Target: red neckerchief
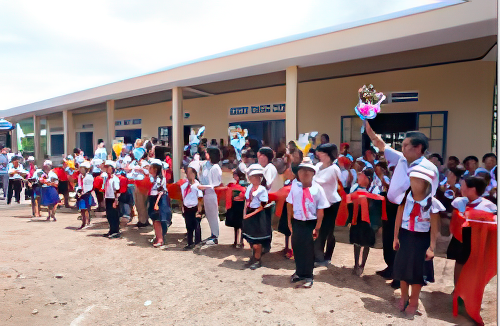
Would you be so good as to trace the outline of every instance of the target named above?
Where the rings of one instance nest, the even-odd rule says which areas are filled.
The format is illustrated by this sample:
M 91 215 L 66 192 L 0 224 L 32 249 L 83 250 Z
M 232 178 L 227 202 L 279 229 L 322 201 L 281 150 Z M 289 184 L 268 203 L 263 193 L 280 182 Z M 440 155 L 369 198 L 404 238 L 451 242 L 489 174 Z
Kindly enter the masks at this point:
M 415 222 L 417 218 L 421 215 L 421 206 L 419 203 L 415 202 L 412 210 L 410 214 L 409 225 L 409 230 L 411 231 L 415 231 Z

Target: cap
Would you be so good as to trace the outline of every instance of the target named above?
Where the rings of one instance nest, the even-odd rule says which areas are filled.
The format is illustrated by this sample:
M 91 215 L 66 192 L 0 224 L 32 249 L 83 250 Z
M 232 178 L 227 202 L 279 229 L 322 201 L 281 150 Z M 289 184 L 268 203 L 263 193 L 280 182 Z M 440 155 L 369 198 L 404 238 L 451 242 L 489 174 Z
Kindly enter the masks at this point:
M 85 169 L 90 169 L 91 165 L 90 167 L 90 162 L 88 161 L 84 161 L 84 162 L 80 164 L 80 167 L 87 168 Z
M 262 166 L 259 164 L 253 164 L 249 166 L 248 171 L 248 176 L 258 175 L 262 175 L 264 174 L 264 170 Z
M 162 161 L 158 159 L 151 159 L 150 164 L 153 165 L 158 165 L 163 167 Z
M 53 164 L 52 165 L 52 161 L 48 160 L 45 160 L 43 165 L 46 166 L 52 166 Z
M 94 158 L 93 160 L 92 158 L 92 165 L 97 166 L 101 165 L 103 162 L 103 160 L 98 158 Z
M 114 168 L 116 168 L 116 163 L 114 161 L 110 160 L 106 160 L 105 162 L 105 166 L 110 166 Z
M 410 179 L 412 177 L 422 179 L 427 181 L 432 184 L 432 181 L 436 178 L 436 174 L 435 172 L 420 165 L 417 165 L 410 169 L 409 175 Z
M 301 163 L 300 163 L 298 167 L 299 169 L 303 168 L 307 168 L 313 170 L 316 174 L 316 168 L 309 157 L 305 157 Z
M 35 161 L 35 160 L 33 156 L 29 156 L 27 160 L 28 161 Z
M 188 166 L 190 168 L 194 169 L 198 175 L 200 172 L 200 161 L 191 161 Z

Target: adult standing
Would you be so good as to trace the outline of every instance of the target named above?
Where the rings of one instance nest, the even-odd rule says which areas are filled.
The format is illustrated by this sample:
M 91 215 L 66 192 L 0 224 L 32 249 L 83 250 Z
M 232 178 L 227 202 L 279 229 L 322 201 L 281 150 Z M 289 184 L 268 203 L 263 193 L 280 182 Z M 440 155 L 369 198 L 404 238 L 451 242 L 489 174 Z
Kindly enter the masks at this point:
M 7 196 L 8 189 L 9 183 L 9 176 L 7 167 L 9 162 L 9 160 L 7 154 L 7 149 L 3 147 L 0 153 L 0 179 L 2 183 L 3 194 L 3 198 L 1 199 L 5 199 Z
M 335 222 L 339 206 L 340 206 L 341 198 L 338 192 L 338 184 L 341 177 L 341 173 L 340 168 L 333 162 L 337 159 L 338 153 L 337 145 L 326 143 L 318 146 L 316 150 L 317 155 L 320 162 L 316 164 L 316 173 L 313 180 L 324 188 L 329 207 L 324 209 L 324 215 L 320 230 L 318 237 L 315 241 L 315 261 L 317 265 L 326 266 L 331 260 L 336 242 L 334 237 Z M 326 253 L 325 250 L 325 244 L 327 244 Z
M 203 200 L 205 212 L 211 231 L 211 236 L 204 241 L 206 245 L 214 245 L 218 244 L 219 230 L 219 216 L 217 196 L 214 188 L 218 186 L 222 183 L 222 171 L 219 165 L 221 156 L 219 148 L 210 145 L 205 153 L 201 153 L 201 157 L 205 157 L 206 160 L 202 162 L 201 168 L 200 179 L 201 186 L 198 188 L 204 192 Z
M 100 142 L 102 143 L 99 143 L 97 148 L 95 151 L 94 158 L 101 159 L 104 163 L 107 159 L 107 153 L 104 142 Z
M 9 182 L 7 200 L 7 204 L 10 204 L 14 195 L 15 197 L 15 201 L 20 205 L 20 197 L 22 189 L 22 183 L 24 178 L 27 174 L 27 172 L 22 166 L 19 161 L 19 157 L 13 156 L 11 161 L 8 165 L 8 170 Z
M 388 200 L 387 207 L 387 214 L 388 220 L 383 222 L 383 247 L 384 259 L 387 265 L 387 268 L 376 273 L 388 279 L 392 279 L 393 266 L 395 255 L 393 248 L 395 221 L 399 205 L 401 204 L 410 185 L 409 171 L 416 166 L 421 166 L 434 172 L 438 176 L 438 169 L 434 164 L 424 157 L 424 153 L 428 148 L 428 139 L 423 133 L 415 131 L 407 133 L 402 145 L 402 153 L 393 149 L 383 141 L 381 137 L 375 134 L 368 121 L 366 124 L 366 131 L 374 145 L 381 151 L 383 151 L 386 158 L 390 165 L 395 165 L 394 173 L 390 183 L 387 195 Z M 435 196 L 439 183 L 438 178 L 433 178 L 432 185 L 431 196 Z M 391 284 L 392 287 L 399 288 L 399 281 L 394 280 Z

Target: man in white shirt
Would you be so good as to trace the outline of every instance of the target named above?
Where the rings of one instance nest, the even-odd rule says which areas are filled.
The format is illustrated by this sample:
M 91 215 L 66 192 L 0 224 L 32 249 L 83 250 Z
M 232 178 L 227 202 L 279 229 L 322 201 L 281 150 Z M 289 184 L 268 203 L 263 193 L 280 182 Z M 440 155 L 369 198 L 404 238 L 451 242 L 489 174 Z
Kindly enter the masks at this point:
M 368 121 L 366 124 L 366 131 L 374 146 L 378 148 L 380 152 L 384 152 L 385 157 L 390 165 L 395 165 L 394 173 L 390 183 L 387 196 L 388 200 L 387 207 L 387 214 L 388 220 L 383 222 L 383 243 L 384 259 L 388 267 L 376 273 L 390 280 L 392 277 L 392 270 L 395 254 L 393 248 L 395 221 L 398 208 L 410 186 L 409 172 L 411 172 L 412 168 L 419 165 L 434 172 L 438 176 L 438 169 L 434 164 L 424 157 L 424 153 L 429 147 L 427 138 L 423 133 L 416 131 L 407 133 L 402 145 L 402 153 L 393 149 L 383 141 L 381 137 L 375 134 Z M 439 185 L 439 178 L 433 178 L 431 194 L 434 197 Z M 391 285 L 394 288 L 399 288 L 399 281 L 393 281 Z
M 9 183 L 7 199 L 7 204 L 11 203 L 13 195 L 15 196 L 15 199 L 18 204 L 20 203 L 20 196 L 22 189 L 22 182 L 24 178 L 27 174 L 27 172 L 22 166 L 19 161 L 19 157 L 15 156 L 12 159 L 11 163 L 9 163 L 7 167 L 9 178 Z

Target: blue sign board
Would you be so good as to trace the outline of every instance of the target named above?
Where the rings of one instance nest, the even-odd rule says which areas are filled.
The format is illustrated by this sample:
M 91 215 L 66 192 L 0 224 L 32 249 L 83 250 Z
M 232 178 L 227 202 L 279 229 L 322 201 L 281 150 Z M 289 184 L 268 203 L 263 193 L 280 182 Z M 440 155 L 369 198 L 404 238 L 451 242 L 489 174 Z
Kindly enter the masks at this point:
M 278 113 L 285 112 L 285 104 L 272 104 L 274 105 L 267 104 L 269 105 L 251 106 L 250 109 L 250 114 L 269 113 Z M 249 108 L 247 107 L 237 107 L 233 108 L 230 108 L 230 112 L 229 112 L 231 116 L 238 115 L 244 115 L 249 114 Z

